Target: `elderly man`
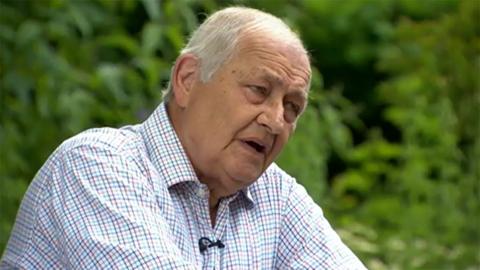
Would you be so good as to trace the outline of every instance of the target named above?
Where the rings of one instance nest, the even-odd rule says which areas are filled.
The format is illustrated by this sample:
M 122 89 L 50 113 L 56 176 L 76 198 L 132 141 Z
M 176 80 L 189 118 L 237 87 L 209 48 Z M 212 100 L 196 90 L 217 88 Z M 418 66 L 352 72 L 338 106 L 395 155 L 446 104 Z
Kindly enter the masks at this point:
M 293 132 L 298 119 L 306 107 L 311 73 L 308 56 L 300 40 L 280 19 L 255 9 L 233 7 L 216 12 L 199 27 L 179 56 L 173 69 L 165 100 L 144 123 L 119 129 L 103 128 L 86 131 L 64 142 L 52 155 L 36 176 L 24 198 L 8 245 L 1 263 L 2 268 L 40 269 L 89 268 L 110 269 L 277 269 L 364 269 L 363 265 L 341 241 L 325 219 L 321 210 L 296 181 L 273 163 Z

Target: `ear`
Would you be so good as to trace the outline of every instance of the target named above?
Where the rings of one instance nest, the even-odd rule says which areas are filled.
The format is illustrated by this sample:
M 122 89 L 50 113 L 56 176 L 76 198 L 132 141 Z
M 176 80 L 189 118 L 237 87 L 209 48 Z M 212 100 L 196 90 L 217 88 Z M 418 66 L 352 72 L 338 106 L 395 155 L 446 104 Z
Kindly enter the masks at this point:
M 187 106 L 191 92 L 197 78 L 198 71 L 199 67 L 199 60 L 194 55 L 190 54 L 182 55 L 177 59 L 172 77 L 172 83 L 174 98 L 176 102 L 179 107 L 184 108 Z

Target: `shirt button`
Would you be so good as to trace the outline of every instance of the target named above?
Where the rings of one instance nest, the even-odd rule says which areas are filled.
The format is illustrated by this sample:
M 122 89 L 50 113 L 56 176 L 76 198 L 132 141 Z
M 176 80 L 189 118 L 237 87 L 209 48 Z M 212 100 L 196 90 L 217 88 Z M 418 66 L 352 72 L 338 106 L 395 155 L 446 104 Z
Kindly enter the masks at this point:
M 198 197 L 205 198 L 208 194 L 208 190 L 204 187 L 198 187 L 196 192 Z

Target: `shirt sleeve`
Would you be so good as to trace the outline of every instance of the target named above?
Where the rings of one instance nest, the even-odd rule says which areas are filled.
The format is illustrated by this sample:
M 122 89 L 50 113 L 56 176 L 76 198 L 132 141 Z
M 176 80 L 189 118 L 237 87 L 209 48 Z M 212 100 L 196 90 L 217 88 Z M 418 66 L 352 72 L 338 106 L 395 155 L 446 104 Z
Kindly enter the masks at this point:
M 321 209 L 311 198 L 303 187 L 297 183 L 293 183 L 292 189 L 288 197 L 285 207 L 282 227 L 281 227 L 277 257 L 277 269 L 343 269 L 348 270 L 367 269 L 361 262 L 341 240 L 325 218 Z
M 95 145 L 80 145 L 62 153 L 51 177 L 48 199 L 43 207 L 48 207 L 50 212 L 49 217 L 54 221 L 50 222 L 55 228 L 55 235 L 49 243 L 59 256 L 64 268 L 81 269 L 196 269 L 193 265 L 182 257 L 181 253 L 170 236 L 169 228 L 155 200 L 155 193 L 149 179 L 142 173 L 141 168 L 134 159 L 113 149 L 107 145 L 97 144 Z M 39 248 L 33 242 L 30 248 Z

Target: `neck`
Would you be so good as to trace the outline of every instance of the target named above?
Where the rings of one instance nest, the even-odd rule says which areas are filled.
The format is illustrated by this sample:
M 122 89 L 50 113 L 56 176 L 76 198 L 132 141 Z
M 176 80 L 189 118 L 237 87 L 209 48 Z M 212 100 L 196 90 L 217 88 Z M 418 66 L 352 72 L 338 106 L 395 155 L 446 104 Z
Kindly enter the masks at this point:
M 209 208 L 210 210 L 215 209 L 217 209 L 220 202 L 221 198 L 218 198 L 214 196 L 211 194 L 210 193 L 209 200 Z
M 199 181 L 204 184 L 208 187 L 210 193 L 209 198 L 209 205 L 210 209 L 217 208 L 220 200 L 222 198 L 233 194 L 232 190 L 225 189 L 219 184 L 223 182 L 218 180 L 220 179 L 215 179 L 210 176 L 202 174 L 200 170 L 195 166 L 193 161 L 186 146 L 182 125 L 184 114 L 183 116 L 182 109 L 173 101 L 167 102 L 167 113 L 170 119 L 172 125 L 185 151 L 185 152 L 191 163 Z

